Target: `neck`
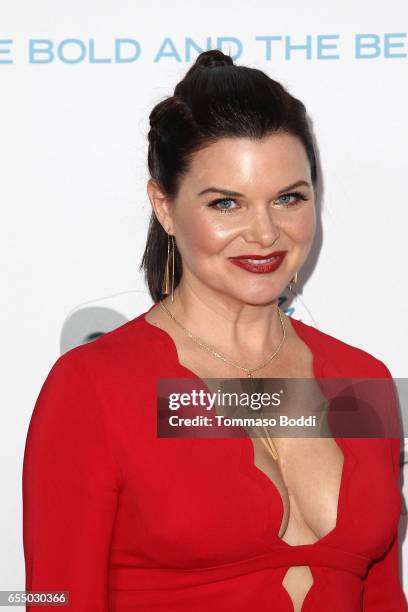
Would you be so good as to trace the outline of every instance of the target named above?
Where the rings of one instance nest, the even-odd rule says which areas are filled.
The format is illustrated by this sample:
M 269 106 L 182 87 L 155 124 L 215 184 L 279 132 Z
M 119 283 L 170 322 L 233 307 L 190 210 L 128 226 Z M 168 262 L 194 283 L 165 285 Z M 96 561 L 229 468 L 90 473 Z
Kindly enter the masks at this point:
M 234 298 L 229 295 L 203 289 L 198 290 L 184 283 L 180 283 L 174 292 L 174 303 L 169 296 L 164 299 L 163 303 L 179 322 L 192 333 L 218 349 L 222 352 L 228 350 L 229 355 L 245 356 L 245 361 L 252 363 L 258 361 L 278 345 L 282 338 L 282 327 L 279 316 L 277 299 L 264 304 L 250 304 Z

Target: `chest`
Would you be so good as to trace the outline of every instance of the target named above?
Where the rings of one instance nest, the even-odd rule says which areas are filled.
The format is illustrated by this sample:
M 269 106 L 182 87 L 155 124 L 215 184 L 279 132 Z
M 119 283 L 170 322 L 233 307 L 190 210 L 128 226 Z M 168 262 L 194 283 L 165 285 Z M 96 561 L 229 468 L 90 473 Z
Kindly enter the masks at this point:
M 180 365 L 201 378 L 247 378 L 247 372 L 237 366 L 246 364 L 246 367 L 257 367 L 264 359 L 250 360 L 244 355 L 235 355 L 233 349 L 227 351 L 228 357 L 235 365 L 226 362 L 194 344 L 186 342 L 185 338 L 178 338 L 177 343 L 177 354 Z M 254 371 L 251 375 L 256 378 L 314 378 L 313 363 L 314 357 L 310 348 L 296 336 L 289 335 L 282 350 L 270 361 L 264 366 Z M 272 347 L 270 353 L 273 353 Z
M 261 438 L 252 438 L 254 449 L 254 464 L 271 482 L 281 496 L 282 516 L 278 536 L 290 545 L 311 544 L 322 538 L 335 528 L 337 521 L 340 491 L 343 477 L 344 456 L 340 447 L 333 438 L 281 438 L 272 440 L 279 456 L 274 460 Z
M 400 508 L 399 490 L 394 480 L 389 452 L 381 440 L 350 441 L 340 450 L 334 441 L 330 444 L 313 448 L 309 446 L 281 449 L 284 459 L 281 465 L 277 465 L 255 448 L 251 439 L 159 439 L 148 436 L 135 446 L 133 432 L 128 428 L 124 451 L 127 455 L 126 484 L 121 494 L 113 546 L 138 552 L 144 559 L 171 567 L 205 567 L 221 563 L 228 563 L 266 553 L 281 538 L 292 546 L 301 543 L 299 534 L 290 522 L 292 516 L 304 532 L 304 522 L 311 532 L 310 543 L 325 537 L 335 545 L 347 546 L 364 554 L 381 551 L 388 541 L 398 523 Z

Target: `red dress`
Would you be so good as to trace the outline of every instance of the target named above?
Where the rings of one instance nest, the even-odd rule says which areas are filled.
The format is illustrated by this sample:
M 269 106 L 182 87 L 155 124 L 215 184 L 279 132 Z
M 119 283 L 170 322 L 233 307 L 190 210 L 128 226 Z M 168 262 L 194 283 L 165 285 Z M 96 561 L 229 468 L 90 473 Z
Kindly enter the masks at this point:
M 399 481 L 399 438 L 335 438 L 344 455 L 336 527 L 315 544 L 292 546 L 277 537 L 282 517 L 282 506 L 278 491 L 270 479 L 254 465 L 253 443 L 249 437 L 224 439 L 191 439 L 157 438 L 156 382 L 158 377 L 199 378 L 179 363 L 176 347 L 170 335 L 144 320 L 144 313 L 93 342 L 72 349 L 57 359 L 41 388 L 29 426 L 23 465 L 23 528 L 27 591 L 70 591 L 69 612 L 247 612 L 251 611 L 292 612 L 292 602 L 281 582 L 289 566 L 309 565 L 314 581 L 303 602 L 302 612 L 404 612 L 407 606 L 398 575 L 398 552 L 397 529 L 401 508 Z M 292 327 L 314 354 L 315 377 L 391 377 L 384 364 L 372 356 L 292 318 Z

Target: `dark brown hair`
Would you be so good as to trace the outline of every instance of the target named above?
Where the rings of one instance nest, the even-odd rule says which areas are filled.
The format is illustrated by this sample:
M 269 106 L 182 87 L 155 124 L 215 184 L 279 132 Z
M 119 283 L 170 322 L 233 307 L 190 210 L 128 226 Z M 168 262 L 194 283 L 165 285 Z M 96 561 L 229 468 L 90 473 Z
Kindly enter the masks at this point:
M 232 58 L 215 49 L 201 53 L 182 79 L 176 86 L 173 94 L 157 104 L 149 114 L 150 128 L 148 135 L 148 167 L 151 177 L 155 179 L 170 200 L 176 198 L 181 178 L 188 172 L 189 164 L 194 153 L 222 137 L 259 139 L 272 133 L 282 132 L 297 136 L 304 145 L 310 164 L 312 181 L 315 186 L 317 179 L 317 166 L 312 134 L 304 104 L 292 95 L 279 83 L 259 69 L 234 65 Z M 151 297 L 156 302 L 164 297 L 161 291 L 167 254 L 167 234 L 152 211 L 145 249 L 139 269 L 144 269 L 145 278 Z M 182 261 L 175 241 L 175 262 L 174 289 L 179 282 L 182 274 Z

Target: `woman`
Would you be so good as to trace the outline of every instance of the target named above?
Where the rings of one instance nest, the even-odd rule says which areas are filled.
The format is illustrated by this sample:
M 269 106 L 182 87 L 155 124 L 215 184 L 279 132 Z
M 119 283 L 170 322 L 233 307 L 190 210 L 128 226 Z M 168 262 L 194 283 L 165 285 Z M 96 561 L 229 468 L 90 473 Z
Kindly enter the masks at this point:
M 30 424 L 24 461 L 24 543 L 28 590 L 69 590 L 71 611 L 228 611 L 399 612 L 407 609 L 399 579 L 397 529 L 401 507 L 398 438 L 276 438 L 180 439 L 157 437 L 156 385 L 158 378 L 301 378 L 390 378 L 387 366 L 365 352 L 284 315 L 277 305 L 283 289 L 295 280 L 310 251 L 315 232 L 317 167 L 304 105 L 261 71 L 233 65 L 231 58 L 216 50 L 202 53 L 170 97 L 157 104 L 150 115 L 148 196 L 154 209 L 142 264 L 154 304 L 148 311 L 92 343 L 71 350 L 57 360 L 42 387 Z

